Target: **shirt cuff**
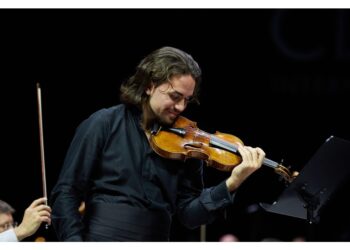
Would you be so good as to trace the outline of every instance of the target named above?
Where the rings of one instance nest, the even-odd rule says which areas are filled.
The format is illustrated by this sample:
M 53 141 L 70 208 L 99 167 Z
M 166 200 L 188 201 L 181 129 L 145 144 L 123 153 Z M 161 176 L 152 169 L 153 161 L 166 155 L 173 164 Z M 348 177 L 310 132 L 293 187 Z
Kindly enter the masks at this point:
M 214 187 L 213 188 L 211 191 L 211 196 L 214 202 L 220 203 L 223 205 L 234 203 L 233 202 L 235 195 L 235 193 L 231 193 L 229 192 L 226 184 L 226 180 L 224 181 L 223 181 L 218 185 Z

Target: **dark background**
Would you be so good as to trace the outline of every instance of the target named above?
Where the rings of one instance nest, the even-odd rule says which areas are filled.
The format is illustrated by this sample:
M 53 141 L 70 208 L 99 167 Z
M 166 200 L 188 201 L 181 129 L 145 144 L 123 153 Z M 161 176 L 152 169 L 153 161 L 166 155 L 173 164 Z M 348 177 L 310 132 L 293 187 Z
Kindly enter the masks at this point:
M 263 148 L 268 158 L 279 162 L 282 158 L 294 170 L 301 170 L 322 143 L 332 134 L 350 140 L 348 109 L 350 92 L 349 64 L 350 60 L 350 10 L 302 9 L 119 9 L 22 9 L 10 10 L 1 9 L 0 14 L 0 71 L 2 118 L 0 189 L 0 197 L 17 209 L 16 218 L 20 222 L 24 210 L 32 201 L 42 195 L 36 88 L 37 81 L 42 85 L 42 97 L 46 166 L 47 188 L 49 193 L 56 182 L 68 146 L 78 124 L 96 110 L 118 104 L 118 94 L 120 83 L 132 74 L 139 61 L 150 52 L 162 46 L 173 46 L 187 51 L 197 60 L 203 70 L 203 81 L 201 89 L 201 105 L 189 107 L 185 115 L 196 122 L 201 129 L 211 133 L 218 131 L 234 134 L 243 140 L 246 144 Z M 218 241 L 223 234 L 233 233 L 242 241 L 259 241 L 273 238 L 284 241 L 290 241 L 300 236 L 309 241 L 349 241 L 350 221 L 348 201 L 349 184 L 342 185 L 324 209 L 319 225 L 309 225 L 305 220 L 264 212 L 256 205 L 260 202 L 273 202 L 285 188 L 284 184 L 270 168 L 264 167 L 249 178 L 238 191 L 236 201 L 226 212 L 226 219 L 222 218 L 207 227 L 207 241 Z M 191 231 L 183 228 L 175 219 L 172 236 L 172 241 L 199 241 L 199 229 Z M 206 186 L 216 185 L 229 175 L 206 167 L 205 172 Z M 48 241 L 56 241 L 52 226 L 48 231 L 42 228 L 28 242 L 41 234 Z

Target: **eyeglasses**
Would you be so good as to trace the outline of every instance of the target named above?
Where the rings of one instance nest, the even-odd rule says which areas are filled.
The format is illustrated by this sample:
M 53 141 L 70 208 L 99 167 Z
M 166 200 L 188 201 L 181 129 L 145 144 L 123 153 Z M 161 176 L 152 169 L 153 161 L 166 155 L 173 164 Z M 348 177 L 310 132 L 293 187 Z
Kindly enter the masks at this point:
M 6 222 L 8 223 L 1 224 L 0 227 L 0 232 L 2 232 L 10 229 L 13 228 L 17 227 L 18 223 L 16 222 L 11 222 L 13 223 Z
M 194 100 L 193 96 L 186 97 L 181 93 L 176 90 L 173 86 L 171 82 L 169 82 L 169 86 L 171 87 L 172 91 L 166 91 L 166 93 L 173 102 L 176 103 L 182 102 L 183 99 L 184 101 L 184 105 L 186 106 L 188 104 L 193 102 Z

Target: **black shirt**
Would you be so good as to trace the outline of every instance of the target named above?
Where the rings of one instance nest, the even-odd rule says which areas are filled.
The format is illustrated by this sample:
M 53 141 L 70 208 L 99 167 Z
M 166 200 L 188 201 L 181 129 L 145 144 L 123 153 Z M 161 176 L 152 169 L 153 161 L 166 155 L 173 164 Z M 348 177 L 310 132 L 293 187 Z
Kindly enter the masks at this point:
M 52 221 L 59 240 L 71 241 L 75 240 L 82 241 L 85 228 L 78 210 L 81 201 L 85 200 L 87 209 L 94 204 L 121 204 L 125 207 L 139 208 L 146 218 L 148 213 L 166 214 L 170 217 L 177 212 L 181 221 L 190 229 L 213 220 L 217 215 L 219 210 L 227 206 L 232 202 L 234 195 L 229 194 L 224 181 L 215 187 L 203 189 L 202 170 L 202 161 L 192 159 L 185 162 L 166 159 L 159 156 L 152 150 L 145 134 L 140 125 L 141 119 L 141 113 L 136 109 L 121 105 L 97 111 L 80 124 L 67 153 L 59 179 L 52 192 L 51 200 L 52 206 Z

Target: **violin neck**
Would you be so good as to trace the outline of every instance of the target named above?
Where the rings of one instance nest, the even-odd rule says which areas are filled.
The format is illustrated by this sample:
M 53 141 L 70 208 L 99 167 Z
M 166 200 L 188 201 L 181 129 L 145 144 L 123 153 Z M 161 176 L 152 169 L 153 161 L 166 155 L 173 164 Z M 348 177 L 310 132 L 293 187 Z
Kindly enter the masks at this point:
M 275 168 L 279 167 L 280 164 L 274 161 L 267 158 L 264 158 L 263 163 L 263 165 L 273 168 Z
M 218 148 L 220 148 L 228 151 L 234 154 L 239 154 L 238 150 L 235 144 L 229 142 L 218 137 L 214 135 L 210 135 L 210 144 Z M 273 168 L 275 168 L 279 167 L 280 164 L 274 161 L 267 158 L 264 158 L 263 163 L 263 165 Z

